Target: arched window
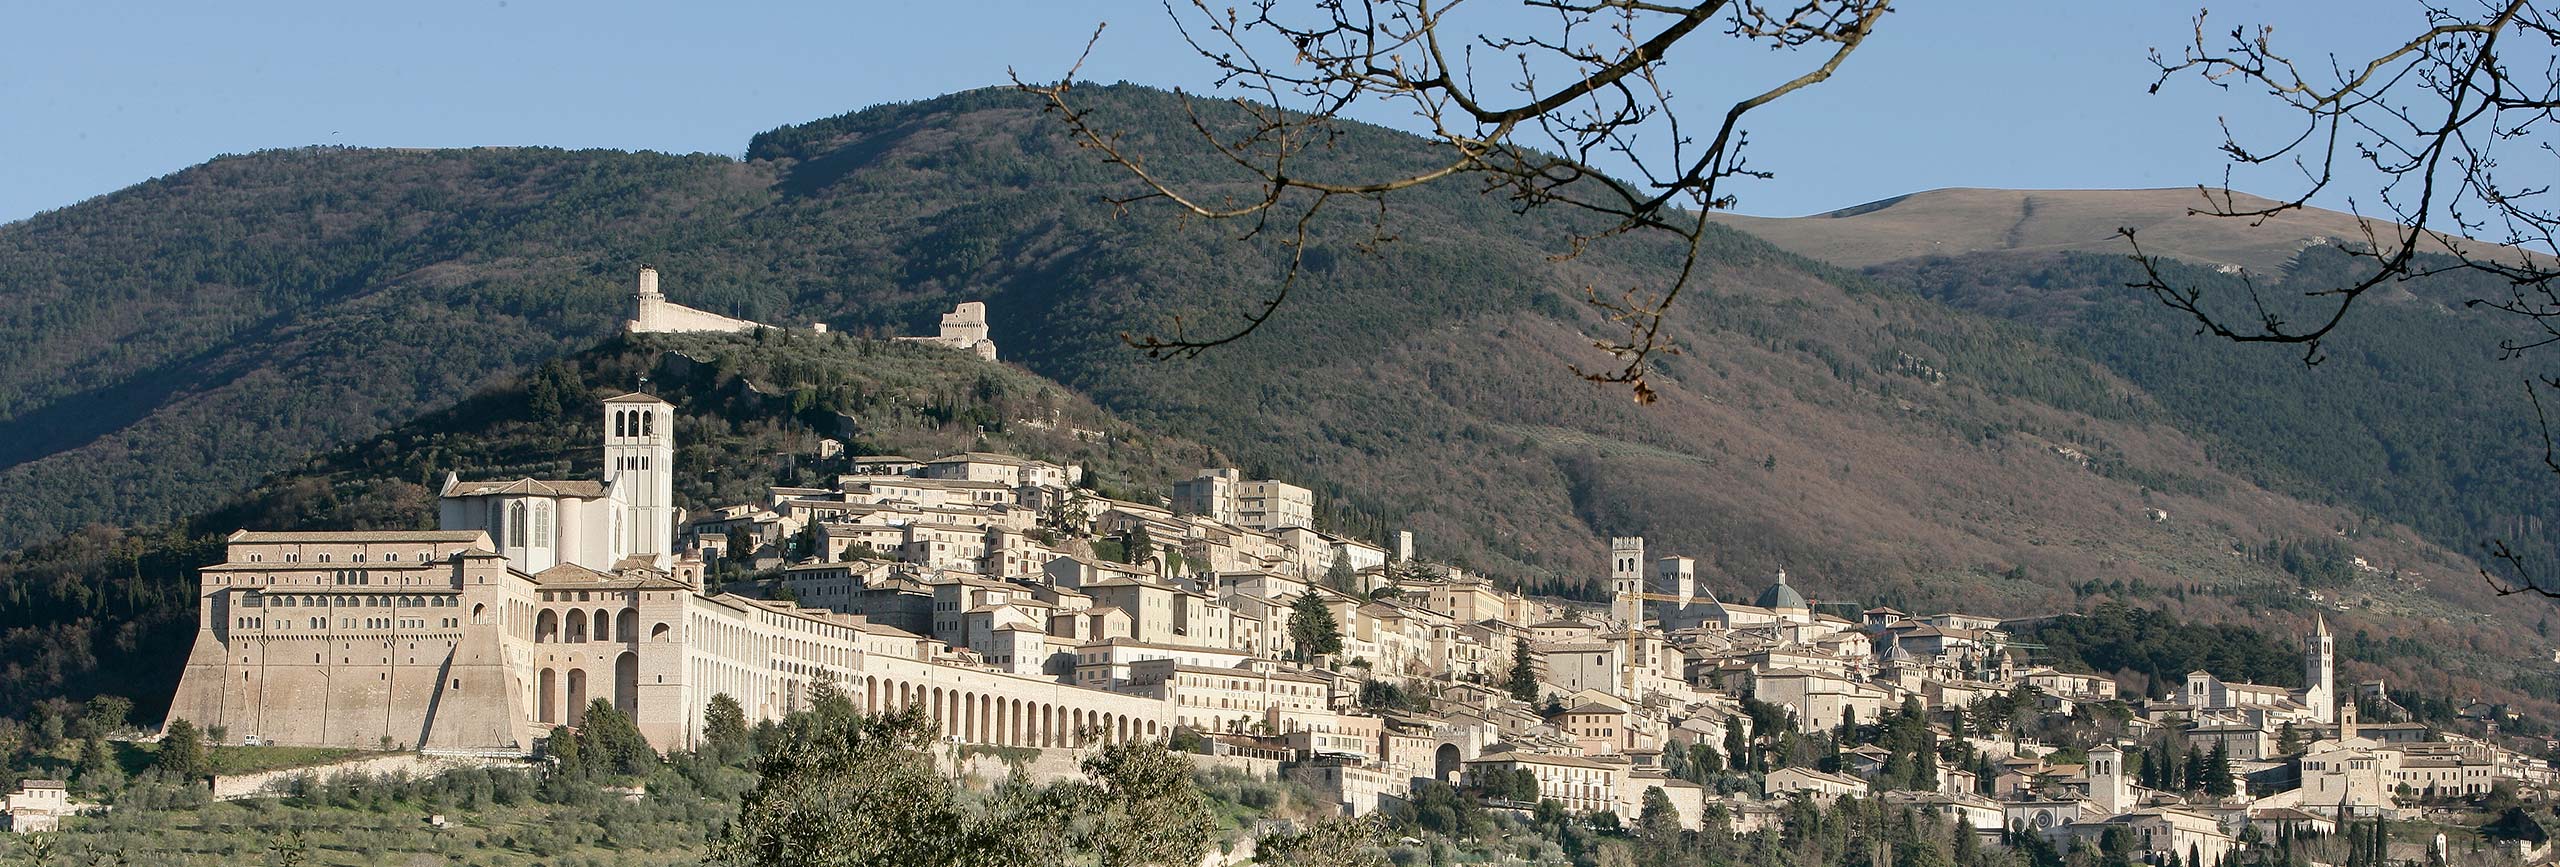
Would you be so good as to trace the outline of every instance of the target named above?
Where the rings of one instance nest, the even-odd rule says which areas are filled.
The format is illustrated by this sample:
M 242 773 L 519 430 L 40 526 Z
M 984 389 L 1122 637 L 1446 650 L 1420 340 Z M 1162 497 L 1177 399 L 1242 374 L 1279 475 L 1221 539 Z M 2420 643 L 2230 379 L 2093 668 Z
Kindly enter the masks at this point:
M 553 543 L 553 513 L 554 505 L 550 500 L 535 501 L 533 509 L 531 545 L 535 547 L 550 547 Z
M 649 436 L 654 434 L 654 422 L 655 412 L 645 412 L 641 414 L 642 429 L 640 432 L 642 436 Z
M 520 499 L 509 503 L 507 511 L 507 538 L 522 544 L 527 538 L 527 526 L 526 503 Z
M 613 435 L 619 437 L 626 435 L 626 414 L 618 410 L 612 413 Z

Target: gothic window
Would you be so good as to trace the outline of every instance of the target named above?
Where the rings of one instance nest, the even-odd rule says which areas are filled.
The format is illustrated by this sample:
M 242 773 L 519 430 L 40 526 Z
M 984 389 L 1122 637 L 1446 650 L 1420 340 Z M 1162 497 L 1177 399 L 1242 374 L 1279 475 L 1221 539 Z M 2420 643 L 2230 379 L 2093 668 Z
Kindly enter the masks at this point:
M 553 543 L 553 503 L 546 501 L 540 501 L 534 504 L 532 545 L 536 547 L 550 547 Z
M 512 540 L 517 540 L 520 544 L 527 539 L 526 526 L 526 505 L 522 500 L 509 502 L 507 510 L 507 537 Z
M 641 435 L 648 436 L 654 434 L 654 418 L 656 414 L 653 412 L 646 412 L 641 415 L 642 426 Z
M 626 435 L 625 420 L 625 414 L 619 411 L 613 412 L 613 432 L 614 436 L 619 437 Z
M 504 532 L 504 509 L 501 501 L 493 500 L 488 503 L 488 512 L 485 526 L 491 534 L 493 545 L 501 549 L 505 547 L 507 537 Z

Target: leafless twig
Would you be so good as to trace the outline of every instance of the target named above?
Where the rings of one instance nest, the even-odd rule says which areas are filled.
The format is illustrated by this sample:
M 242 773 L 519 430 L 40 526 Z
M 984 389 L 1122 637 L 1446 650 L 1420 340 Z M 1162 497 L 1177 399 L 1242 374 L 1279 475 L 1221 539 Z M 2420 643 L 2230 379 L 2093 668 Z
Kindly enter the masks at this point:
M 1460 14 L 1488 4 L 1463 0 L 1258 0 L 1242 10 L 1191 0 L 1165 6 L 1190 47 L 1218 70 L 1217 86 L 1237 94 L 1215 102 L 1188 96 L 1191 126 L 1203 146 L 1253 179 L 1254 193 L 1221 200 L 1158 172 L 1119 135 L 1101 128 L 1074 99 L 1076 66 L 1052 83 L 1015 82 L 1021 90 L 1041 96 L 1077 143 L 1132 174 L 1140 189 L 1115 207 L 1161 202 L 1190 217 L 1238 224 L 1248 239 L 1278 226 L 1292 255 L 1279 284 L 1234 327 L 1194 336 L 1178 318 L 1168 333 L 1122 336 L 1152 357 L 1191 357 L 1250 335 L 1281 310 L 1300 277 L 1316 215 L 1344 198 L 1378 205 L 1369 244 L 1386 241 L 1383 199 L 1395 192 L 1469 175 L 1522 211 L 1554 205 L 1599 218 L 1586 228 L 1565 230 L 1556 259 L 1577 257 L 1598 240 L 1639 232 L 1665 232 L 1683 241 L 1683 264 L 1666 285 L 1584 290 L 1585 298 L 1624 334 L 1594 343 L 1614 359 L 1606 369 L 1574 371 L 1590 381 L 1627 384 L 1638 402 L 1652 401 L 1651 359 L 1665 349 L 1662 316 L 1697 277 L 1708 212 L 1733 206 L 1725 180 L 1768 175 L 1745 165 L 1742 121 L 1749 112 L 1832 76 L 1890 10 L 1887 0 L 1808 0 L 1792 7 L 1747 0 L 1670 3 L 1647 0 L 1517 0 L 1544 23 L 1530 32 L 1468 29 L 1481 20 Z M 1809 50 L 1803 71 L 1732 102 L 1703 141 L 1685 129 L 1662 73 L 1677 47 L 1684 57 L 1707 57 L 1702 38 L 1720 32 L 1728 49 Z M 1337 141 L 1346 112 L 1379 106 L 1407 110 L 1436 148 L 1432 163 L 1390 178 L 1356 178 L 1311 155 Z M 1198 109 L 1205 101 L 1221 110 L 1214 121 Z

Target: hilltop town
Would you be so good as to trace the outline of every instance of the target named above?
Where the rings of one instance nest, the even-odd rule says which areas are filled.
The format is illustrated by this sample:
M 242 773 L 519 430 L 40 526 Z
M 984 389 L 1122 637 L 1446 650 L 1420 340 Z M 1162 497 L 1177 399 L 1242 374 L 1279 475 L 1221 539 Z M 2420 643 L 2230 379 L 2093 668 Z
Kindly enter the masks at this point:
M 777 720 L 833 690 L 867 713 L 920 707 L 952 743 L 1051 752 L 1145 739 L 1314 788 L 1346 815 L 1364 815 L 1430 786 L 1458 786 L 1497 806 L 1631 817 L 1667 802 L 1684 826 L 1772 827 L 1793 797 L 1873 797 L 1963 823 L 1989 844 L 2029 835 L 2061 848 L 2108 839 L 2156 862 L 2211 863 L 2252 844 L 2492 794 L 2545 790 L 2555 782 L 2548 763 L 2495 742 L 2414 723 L 2380 683 L 2342 684 L 2326 619 L 2299 638 L 2302 687 L 2252 685 L 2198 670 L 2156 697 L 2123 694 L 2108 675 L 2040 666 L 2019 620 L 1955 611 L 1920 613 L 1832 600 L 1778 572 L 1761 578 L 1701 575 L 1700 560 L 1614 537 L 1599 602 L 1522 595 L 1483 575 L 1417 557 L 1411 532 L 1366 539 L 1320 529 L 1311 488 L 1209 467 L 1150 503 L 1101 496 L 1078 466 L 1007 453 L 854 454 L 823 440 L 808 457 L 834 479 L 688 515 L 673 497 L 680 406 L 642 390 L 597 404 L 602 478 L 444 478 L 431 531 L 237 532 L 200 576 L 201 626 L 168 718 L 247 744 L 396 750 L 487 759 L 537 755 L 597 707 L 612 707 L 660 752 L 700 748 L 713 706 L 733 701 L 749 720 Z M 771 327 L 670 305 L 644 270 L 630 331 L 743 331 Z M 969 304 L 926 341 L 993 361 L 984 305 Z M 1708 589 L 1748 582 L 1748 601 Z

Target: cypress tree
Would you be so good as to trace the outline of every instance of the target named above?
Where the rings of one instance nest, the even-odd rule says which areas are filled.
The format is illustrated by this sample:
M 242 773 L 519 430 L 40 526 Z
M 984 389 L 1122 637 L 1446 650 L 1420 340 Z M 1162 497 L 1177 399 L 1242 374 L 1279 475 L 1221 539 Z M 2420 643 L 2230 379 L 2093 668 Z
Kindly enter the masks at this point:
M 1533 702 L 1537 698 L 1539 687 L 1527 641 L 1523 636 L 1515 640 L 1515 653 L 1508 680 L 1508 692 L 1516 701 Z

